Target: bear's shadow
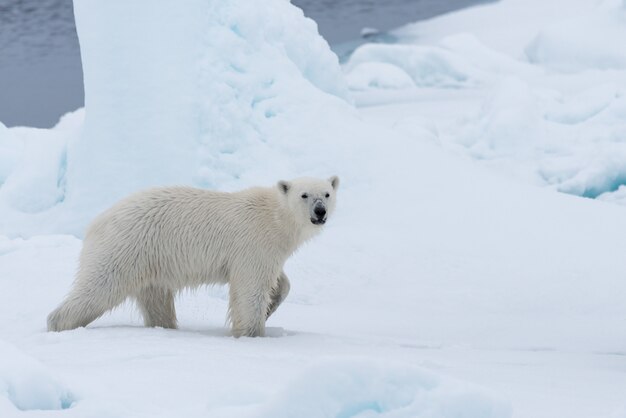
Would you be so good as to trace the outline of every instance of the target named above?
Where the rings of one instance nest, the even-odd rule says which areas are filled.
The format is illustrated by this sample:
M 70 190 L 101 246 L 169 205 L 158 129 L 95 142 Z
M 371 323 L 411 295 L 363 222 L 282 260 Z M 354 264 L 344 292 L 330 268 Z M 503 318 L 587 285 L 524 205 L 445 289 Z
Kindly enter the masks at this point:
M 231 338 L 232 334 L 230 330 L 224 327 L 206 328 L 190 328 L 180 327 L 177 331 L 187 332 L 197 334 L 213 337 L 223 337 Z M 266 327 L 265 332 L 265 338 L 281 338 L 298 335 L 296 331 L 286 330 L 281 327 Z

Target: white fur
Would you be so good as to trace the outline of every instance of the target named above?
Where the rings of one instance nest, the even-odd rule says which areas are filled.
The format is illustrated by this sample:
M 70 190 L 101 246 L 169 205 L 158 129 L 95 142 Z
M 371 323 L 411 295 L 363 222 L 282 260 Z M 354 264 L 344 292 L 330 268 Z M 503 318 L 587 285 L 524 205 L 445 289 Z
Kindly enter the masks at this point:
M 229 315 L 234 336 L 264 336 L 265 321 L 284 299 L 289 291 L 289 282 L 282 268 L 287 258 L 305 241 L 320 231 L 320 226 L 312 223 L 313 205 L 324 205 L 329 216 L 333 212 L 338 179 L 333 177 L 328 180 L 304 178 L 287 182 L 281 181 L 273 188 L 253 188 L 233 193 L 224 193 L 185 187 L 174 187 L 146 190 L 124 199 L 97 217 L 88 229 L 80 257 L 80 264 L 73 288 L 62 304 L 48 316 L 48 330 L 59 331 L 85 326 L 129 297 L 136 298 L 147 326 L 177 327 L 173 296 L 181 289 L 205 284 L 230 283 Z

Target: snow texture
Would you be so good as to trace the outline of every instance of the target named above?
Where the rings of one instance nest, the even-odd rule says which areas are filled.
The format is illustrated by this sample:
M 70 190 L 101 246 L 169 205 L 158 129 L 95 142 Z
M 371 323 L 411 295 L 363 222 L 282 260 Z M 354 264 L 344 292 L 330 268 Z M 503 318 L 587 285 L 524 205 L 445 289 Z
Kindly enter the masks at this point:
M 4 417 L 14 413 L 16 408 L 23 411 L 28 410 L 56 410 L 69 408 L 75 400 L 67 389 L 62 385 L 38 362 L 7 343 L 0 341 L 0 412 Z M 12 405 L 7 404 L 7 399 Z
M 364 63 L 376 63 L 380 65 L 369 69 L 375 73 L 380 71 L 389 72 L 388 68 L 379 64 L 390 64 L 401 69 L 410 76 L 416 86 L 423 87 L 457 88 L 471 85 L 477 82 L 480 76 L 477 70 L 463 60 L 456 57 L 444 49 L 430 46 L 365 44 L 357 49 L 351 56 L 346 67 L 349 74 L 353 73 L 356 67 L 361 69 Z
M 388 417 L 434 418 L 453 418 L 470 417 L 501 418 L 510 417 L 510 407 L 505 403 L 494 399 L 483 391 L 469 385 L 445 379 L 426 371 L 404 365 L 373 363 L 369 360 L 335 360 L 314 365 L 304 371 L 288 384 L 287 388 L 265 406 L 258 417 L 288 418 L 292 417 L 311 418 Z
M 356 64 L 352 70 L 347 74 L 348 86 L 354 90 L 366 90 L 373 87 L 381 88 L 398 89 L 410 87 L 415 85 L 411 77 L 402 69 L 392 64 L 381 62 L 368 62 L 360 64 Z

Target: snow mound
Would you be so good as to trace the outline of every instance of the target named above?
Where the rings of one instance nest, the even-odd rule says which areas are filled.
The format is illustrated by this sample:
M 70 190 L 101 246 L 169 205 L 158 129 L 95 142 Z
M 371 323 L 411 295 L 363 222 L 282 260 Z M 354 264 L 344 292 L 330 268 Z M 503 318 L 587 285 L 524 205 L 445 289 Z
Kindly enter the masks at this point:
M 459 56 L 477 68 L 485 72 L 484 77 L 491 75 L 492 80 L 494 75 L 507 75 L 521 73 L 527 75 L 537 75 L 542 71 L 527 63 L 518 60 L 504 53 L 490 48 L 486 45 L 475 35 L 471 33 L 458 33 L 443 38 L 437 43 L 451 53 Z
M 392 64 L 380 62 L 365 62 L 357 65 L 348 72 L 347 79 L 349 88 L 353 90 L 366 90 L 370 88 L 375 88 L 398 89 L 412 87 L 414 83 L 411 77 L 402 69 Z
M 454 128 L 456 132 L 443 139 L 463 146 L 471 156 L 499 167 L 503 167 L 510 172 L 523 171 L 537 184 L 549 185 L 562 192 L 592 198 L 617 190 L 622 184 L 626 184 L 626 170 L 622 164 L 626 155 L 626 144 L 623 140 L 626 127 L 623 117 L 626 105 L 621 89 L 610 83 L 592 86 L 584 90 L 562 93 L 545 90 L 522 77 L 510 76 L 500 78 L 483 100 L 479 109 L 464 119 Z
M 597 199 L 608 202 L 617 204 L 626 205 L 626 185 L 620 185 L 615 190 L 603 193 L 597 196 Z
M 70 392 L 46 371 L 43 366 L 34 359 L 24 354 L 11 345 L 0 341 L 0 396 L 6 397 L 18 410 L 56 410 L 69 408 L 75 400 Z
M 41 129 L 20 127 L 8 130 L 9 139 L 7 145 L 12 145 L 7 154 L 4 158 L 10 159 L 10 169 L 0 189 L 0 204 L 6 205 L 8 209 L 29 213 L 35 213 L 46 209 L 64 200 L 66 178 L 67 154 L 67 145 L 77 137 L 84 117 L 84 112 L 79 110 L 64 116 L 53 129 Z
M 557 123 L 574 125 L 586 122 L 591 118 L 599 114 L 609 107 L 615 99 L 618 99 L 620 95 L 619 91 L 613 83 L 606 83 L 597 85 L 575 93 L 564 98 L 546 104 L 544 116 L 546 120 Z
M 624 202 L 621 196 L 609 197 L 626 183 L 626 171 L 623 162 L 626 157 L 626 89 L 626 49 L 619 40 L 626 39 L 626 7 L 622 1 L 610 0 L 599 2 L 572 1 L 565 9 L 556 2 L 508 0 L 456 13 L 424 22 L 418 22 L 393 32 L 402 45 L 363 45 L 345 66 L 349 77 L 356 66 L 389 64 L 401 68 L 412 77 L 415 85 L 395 94 L 401 100 L 411 97 L 431 99 L 433 113 L 427 123 L 415 122 L 437 134 L 438 142 L 454 151 L 466 153 L 483 163 L 515 177 L 567 193 L 614 202 Z M 423 87 L 455 87 L 454 92 L 432 91 Z M 369 107 L 376 95 L 358 92 Z M 349 84 L 354 91 L 363 90 L 363 78 Z M 397 130 L 410 124 L 401 119 L 390 123 Z M 439 107 L 437 96 L 445 98 L 450 105 Z M 377 93 L 388 102 L 392 93 Z M 436 60 L 442 65 L 428 65 Z M 430 110 L 423 103 L 419 109 Z
M 412 78 L 415 85 L 422 87 L 454 88 L 471 86 L 477 84 L 481 77 L 481 72 L 460 57 L 449 52 L 442 48 L 433 46 L 366 44 L 356 49 L 346 64 L 346 70 L 350 73 L 359 65 L 366 63 L 381 63 L 390 64 L 401 69 Z M 374 69 L 389 71 L 387 66 L 379 66 Z
M 589 69 L 626 69 L 626 49 L 622 43 L 626 36 L 626 7 L 611 7 L 607 5 L 596 13 L 556 22 L 541 30 L 526 49 L 526 54 L 530 62 L 542 65 L 553 70 L 571 72 Z
M 298 375 L 261 413 L 259 417 L 341 418 L 360 417 L 431 418 L 504 418 L 510 416 L 510 408 L 507 403 L 498 400 L 478 388 L 455 381 L 443 378 L 422 370 L 404 365 L 376 364 L 370 361 L 350 360 L 346 361 L 334 360 L 314 366 Z
M 468 125 L 456 140 L 466 146 L 473 157 L 482 159 L 509 156 L 514 155 L 519 158 L 532 153 L 534 144 L 545 137 L 542 127 L 542 116 L 535 106 L 535 99 L 531 88 L 523 81 L 515 77 L 506 77 L 494 86 L 492 93 L 488 96 L 477 114 L 469 119 Z
M 13 170 L 22 152 L 22 144 L 14 138 L 9 129 L 5 125 L 0 122 L 0 188 L 7 178 Z

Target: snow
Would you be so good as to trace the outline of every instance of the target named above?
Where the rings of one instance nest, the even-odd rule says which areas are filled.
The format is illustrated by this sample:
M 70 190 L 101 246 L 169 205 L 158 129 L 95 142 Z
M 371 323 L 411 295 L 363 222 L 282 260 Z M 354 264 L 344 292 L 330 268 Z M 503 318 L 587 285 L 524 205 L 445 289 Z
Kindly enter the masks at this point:
M 554 70 L 568 72 L 584 71 L 590 69 L 626 69 L 626 49 L 620 41 L 612 42 L 608 40 L 621 40 L 626 39 L 626 6 L 608 3 L 596 13 L 563 20 L 544 27 L 529 44 L 526 49 L 526 54 L 530 62 L 538 64 Z
M 367 62 L 360 64 L 356 64 L 352 70 L 346 75 L 349 87 L 353 90 L 366 90 L 371 87 L 395 89 L 407 88 L 415 85 L 412 78 L 402 69 L 392 64 L 381 62 Z
M 0 230 L 8 234 L 29 236 L 48 232 L 55 229 L 65 198 L 67 183 L 67 156 L 68 148 L 75 143 L 80 133 L 84 116 L 84 110 L 80 109 L 62 117 L 58 124 L 50 130 L 25 127 L 17 127 L 4 130 L 4 137 L 0 126 L 0 174 L 4 173 L 0 178 L 0 212 L 2 216 L 0 222 Z
M 427 46 L 367 44 L 360 47 L 352 54 L 346 67 L 349 74 L 357 66 L 361 66 L 365 63 L 385 63 L 393 65 L 405 71 L 412 79 L 417 86 L 424 87 L 459 87 L 471 85 L 481 75 L 465 62 L 460 60 L 443 49 Z M 375 69 L 380 70 L 380 65 Z
M 287 388 L 273 399 L 260 415 L 268 417 L 339 417 L 372 416 L 389 417 L 398 416 L 447 418 L 466 416 L 476 416 L 494 418 L 511 416 L 508 405 L 482 393 L 480 389 L 472 388 L 466 384 L 442 379 L 432 373 L 404 365 L 374 364 L 369 360 L 350 360 L 334 360 L 316 364 L 304 371 L 288 384 Z
M 313 23 L 287 1 L 189 1 L 184 8 L 164 1 L 113 2 L 76 0 L 75 8 L 85 71 L 87 108 L 67 115 L 54 129 L 0 128 L 0 416 L 135 417 L 305 417 L 622 418 L 626 409 L 624 266 L 626 215 L 620 203 L 626 203 L 624 70 L 619 42 L 600 44 L 606 33 L 621 34 L 623 1 L 504 0 L 410 25 L 395 32 L 399 44 L 362 45 L 342 68 Z M 177 295 L 178 330 L 146 329 L 132 300 L 83 329 L 47 334 L 44 319 L 71 287 L 85 226 L 98 210 L 131 191 L 151 185 L 181 183 L 230 191 L 300 175 L 327 176 L 340 175 L 337 211 L 322 234 L 289 259 L 285 269 L 293 284 L 290 296 L 269 321 L 267 339 L 231 338 L 225 324 L 228 290 L 215 286 Z M 572 30 L 587 27 L 586 39 Z
M 38 362 L 7 343 L 0 341 L 0 411 L 5 417 L 17 410 L 56 410 L 69 408 L 74 401 L 70 392 L 62 385 Z
M 401 92 L 382 92 L 374 82 L 367 85 L 370 91 L 364 91 L 363 83 L 352 86 L 358 104 L 370 106 L 423 98 L 424 87 L 454 89 L 451 93 L 434 93 L 432 97 L 444 97 L 454 106 L 462 101 L 466 106 L 443 112 L 436 106 L 428 106 L 428 127 L 441 145 L 452 151 L 466 154 L 510 176 L 567 193 L 619 203 L 624 200 L 608 196 L 626 182 L 626 174 L 622 163 L 626 150 L 623 138 L 626 133 L 624 87 L 626 80 L 626 49 L 620 40 L 626 37 L 626 11 L 621 1 L 568 2 L 566 7 L 558 8 L 559 1 L 551 2 L 507 0 L 494 5 L 483 6 L 401 28 L 392 33 L 400 40 L 398 44 L 365 45 L 357 49 L 344 68 L 349 80 L 355 66 L 392 64 L 400 67 L 411 76 L 417 87 L 406 86 Z M 375 117 L 385 117 L 384 126 L 402 126 L 397 109 L 388 106 Z M 373 66 L 367 78 L 374 81 L 386 73 Z M 426 107 L 425 100 L 415 107 Z
M 22 150 L 21 151 L 22 146 L 20 142 L 14 139 L 12 134 L 6 126 L 0 122 L 0 184 L 4 183 L 6 179 L 14 169 L 16 163 Z
M 6 179 L 0 191 L 0 200 L 12 209 L 23 212 L 30 213 L 38 212 L 46 208 L 53 206 L 63 200 L 65 190 L 65 172 L 67 161 L 67 150 L 68 140 L 75 136 L 77 127 L 82 121 L 84 111 L 80 110 L 73 113 L 65 115 L 54 128 L 47 130 L 31 128 L 17 128 L 11 129 L 12 142 L 20 144 L 14 148 L 21 148 L 11 173 Z

